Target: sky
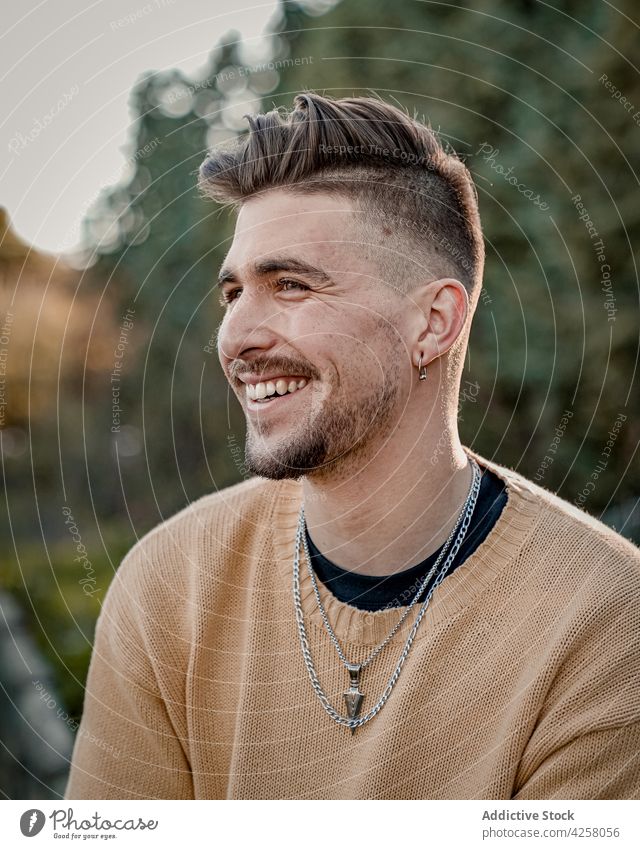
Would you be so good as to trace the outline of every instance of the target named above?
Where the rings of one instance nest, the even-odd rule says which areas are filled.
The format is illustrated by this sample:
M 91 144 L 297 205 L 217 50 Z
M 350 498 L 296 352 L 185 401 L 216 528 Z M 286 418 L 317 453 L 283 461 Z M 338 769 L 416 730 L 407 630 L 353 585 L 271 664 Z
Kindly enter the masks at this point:
M 277 0 L 244 5 L 222 0 L 25 0 L 3 6 L 1 42 L 0 91 L 3 109 L 0 124 L 0 206 L 6 207 L 15 230 L 22 238 L 49 253 L 71 252 L 80 240 L 82 218 L 103 187 L 117 182 L 124 171 L 132 116 L 128 104 L 130 91 L 140 75 L 147 71 L 177 68 L 190 76 L 197 76 L 217 42 L 232 29 L 241 32 L 244 44 L 243 61 L 264 61 L 265 42 L 262 35 L 277 12 Z

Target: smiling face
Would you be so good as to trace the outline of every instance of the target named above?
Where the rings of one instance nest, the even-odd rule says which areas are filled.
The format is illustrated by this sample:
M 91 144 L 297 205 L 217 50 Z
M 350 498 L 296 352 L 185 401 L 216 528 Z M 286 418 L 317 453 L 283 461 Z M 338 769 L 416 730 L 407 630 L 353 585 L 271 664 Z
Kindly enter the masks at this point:
M 245 202 L 239 213 L 234 240 L 221 272 L 221 295 L 227 309 L 217 337 L 220 362 L 247 418 L 246 465 L 257 475 L 273 478 L 345 473 L 375 454 L 376 449 L 391 432 L 403 409 L 411 384 L 412 361 L 403 340 L 404 299 L 388 281 L 378 279 L 377 263 L 371 259 L 371 250 L 359 243 L 357 222 L 350 201 L 324 194 L 302 195 L 279 189 Z

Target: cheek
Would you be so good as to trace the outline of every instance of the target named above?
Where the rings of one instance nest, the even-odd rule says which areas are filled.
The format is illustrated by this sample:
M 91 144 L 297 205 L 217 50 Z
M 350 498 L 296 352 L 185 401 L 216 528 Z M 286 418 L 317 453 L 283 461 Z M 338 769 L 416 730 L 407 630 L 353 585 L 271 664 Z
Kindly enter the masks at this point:
M 388 368 L 385 362 L 389 357 L 389 351 L 381 351 L 378 344 L 373 344 L 368 338 L 359 338 L 346 334 L 333 336 L 331 348 L 327 355 L 335 373 L 337 386 L 344 391 L 351 393 L 361 393 L 365 388 L 385 381 Z
M 324 381 L 337 388 L 345 388 L 351 391 L 358 391 L 361 387 L 399 380 L 403 363 L 409 363 L 409 357 L 392 317 L 386 318 L 379 302 L 369 307 L 347 304 L 333 311 L 331 317 L 327 315 L 326 307 L 315 312 L 312 304 L 302 321 L 291 323 L 288 339 L 297 350 L 320 370 Z

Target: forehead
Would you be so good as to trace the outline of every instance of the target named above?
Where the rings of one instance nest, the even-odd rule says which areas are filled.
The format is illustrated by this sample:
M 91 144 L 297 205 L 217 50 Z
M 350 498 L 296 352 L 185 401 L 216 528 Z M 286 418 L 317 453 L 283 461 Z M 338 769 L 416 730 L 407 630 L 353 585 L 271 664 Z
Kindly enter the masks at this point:
M 339 263 L 359 252 L 356 218 L 352 204 L 348 199 L 325 194 L 306 195 L 290 193 L 285 190 L 274 190 L 262 196 L 246 201 L 241 208 L 238 216 L 232 245 L 224 265 L 239 267 L 271 254 L 294 253 L 327 261 L 333 258 Z

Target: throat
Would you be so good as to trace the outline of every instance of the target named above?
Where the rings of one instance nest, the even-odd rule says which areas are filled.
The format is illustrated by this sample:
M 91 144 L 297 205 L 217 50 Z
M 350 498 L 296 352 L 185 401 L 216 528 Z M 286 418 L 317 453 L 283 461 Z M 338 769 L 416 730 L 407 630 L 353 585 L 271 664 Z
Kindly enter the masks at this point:
M 338 503 L 337 510 L 331 498 L 308 498 L 305 493 L 305 511 L 308 531 L 320 552 L 339 568 L 362 576 L 383 577 L 396 575 L 417 565 L 434 553 L 442 546 L 455 526 L 462 508 L 470 492 L 473 476 L 471 464 L 467 462 L 466 466 L 452 475 L 445 486 L 437 488 L 432 494 L 423 490 L 418 499 L 414 493 L 390 498 L 384 489 L 378 495 L 378 499 L 361 497 L 358 507 Z M 390 510 L 389 503 L 396 504 Z

